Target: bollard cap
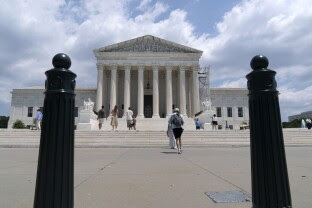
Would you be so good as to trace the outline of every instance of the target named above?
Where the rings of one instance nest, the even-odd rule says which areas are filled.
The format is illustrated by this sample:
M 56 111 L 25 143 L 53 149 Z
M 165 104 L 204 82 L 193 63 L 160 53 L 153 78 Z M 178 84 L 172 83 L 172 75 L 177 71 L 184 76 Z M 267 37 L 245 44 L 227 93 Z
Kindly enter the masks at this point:
M 257 55 L 253 57 L 250 63 L 251 68 L 256 71 L 256 70 L 265 69 L 268 67 L 269 63 L 268 59 L 265 56 L 261 55 Z
M 56 68 L 62 68 L 69 69 L 71 65 L 71 60 L 68 55 L 67 55 L 63 53 L 58 53 L 60 54 L 57 54 L 53 57 L 52 62 L 53 66 Z

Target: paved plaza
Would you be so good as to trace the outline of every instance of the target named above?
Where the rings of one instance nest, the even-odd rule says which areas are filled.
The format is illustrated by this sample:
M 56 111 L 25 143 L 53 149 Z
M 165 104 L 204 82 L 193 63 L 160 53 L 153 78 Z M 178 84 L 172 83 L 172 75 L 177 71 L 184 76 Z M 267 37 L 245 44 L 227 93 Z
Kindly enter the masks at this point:
M 186 147 L 180 156 L 176 152 L 163 146 L 163 148 L 75 148 L 75 208 L 100 208 L 104 207 L 113 208 L 135 208 L 184 207 L 188 208 L 193 207 L 199 208 L 216 207 L 222 208 L 251 207 L 251 202 L 235 203 L 214 203 L 204 192 L 240 191 L 251 196 L 250 156 L 249 147 Z M 32 207 L 34 196 L 37 162 L 38 148 L 0 148 L 0 208 L 21 208 Z M 286 147 L 286 153 L 293 206 L 299 208 L 312 208 L 312 165 L 311 161 L 312 147 Z

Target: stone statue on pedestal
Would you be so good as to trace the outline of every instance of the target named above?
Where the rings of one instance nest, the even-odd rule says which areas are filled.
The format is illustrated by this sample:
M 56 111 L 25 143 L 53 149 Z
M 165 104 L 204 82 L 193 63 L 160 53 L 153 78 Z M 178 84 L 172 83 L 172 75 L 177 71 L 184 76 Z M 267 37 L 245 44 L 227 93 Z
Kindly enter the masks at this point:
M 206 101 L 202 102 L 202 105 L 206 108 L 203 110 L 207 111 L 211 111 L 212 109 L 211 108 L 211 104 L 212 104 L 210 100 L 209 98 L 209 100 L 207 99 Z
M 94 101 L 93 103 L 89 97 L 88 100 L 89 101 L 84 101 L 84 110 L 93 111 L 94 105 Z

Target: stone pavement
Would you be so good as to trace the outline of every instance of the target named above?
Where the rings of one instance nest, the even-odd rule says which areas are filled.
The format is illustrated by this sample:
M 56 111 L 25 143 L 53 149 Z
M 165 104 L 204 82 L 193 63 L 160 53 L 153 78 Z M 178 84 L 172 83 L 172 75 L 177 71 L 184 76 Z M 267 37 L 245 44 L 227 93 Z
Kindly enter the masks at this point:
M 173 207 L 220 208 L 251 207 L 251 202 L 235 203 L 215 203 L 203 193 L 208 192 L 240 191 L 250 195 L 251 191 L 250 162 L 249 147 L 186 147 L 180 156 L 176 152 L 165 147 L 155 148 L 75 148 L 75 208 L 100 208 L 104 207 L 115 208 L 146 208 Z M 1 148 L 0 153 L 0 208 L 17 208 L 32 207 L 34 196 L 38 148 Z M 286 153 L 293 203 L 293 207 L 304 208 L 312 208 L 312 165 L 311 161 L 312 147 L 286 147 Z

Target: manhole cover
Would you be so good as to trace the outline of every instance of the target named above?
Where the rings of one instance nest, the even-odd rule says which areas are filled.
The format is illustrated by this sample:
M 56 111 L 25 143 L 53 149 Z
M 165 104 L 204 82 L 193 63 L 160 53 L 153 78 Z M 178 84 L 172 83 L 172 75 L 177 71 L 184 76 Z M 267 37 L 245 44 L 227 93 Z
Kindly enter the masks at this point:
M 251 201 L 251 198 L 247 195 L 239 191 L 228 191 L 226 192 L 205 192 L 205 194 L 209 197 L 216 203 L 234 203 L 247 202 Z

